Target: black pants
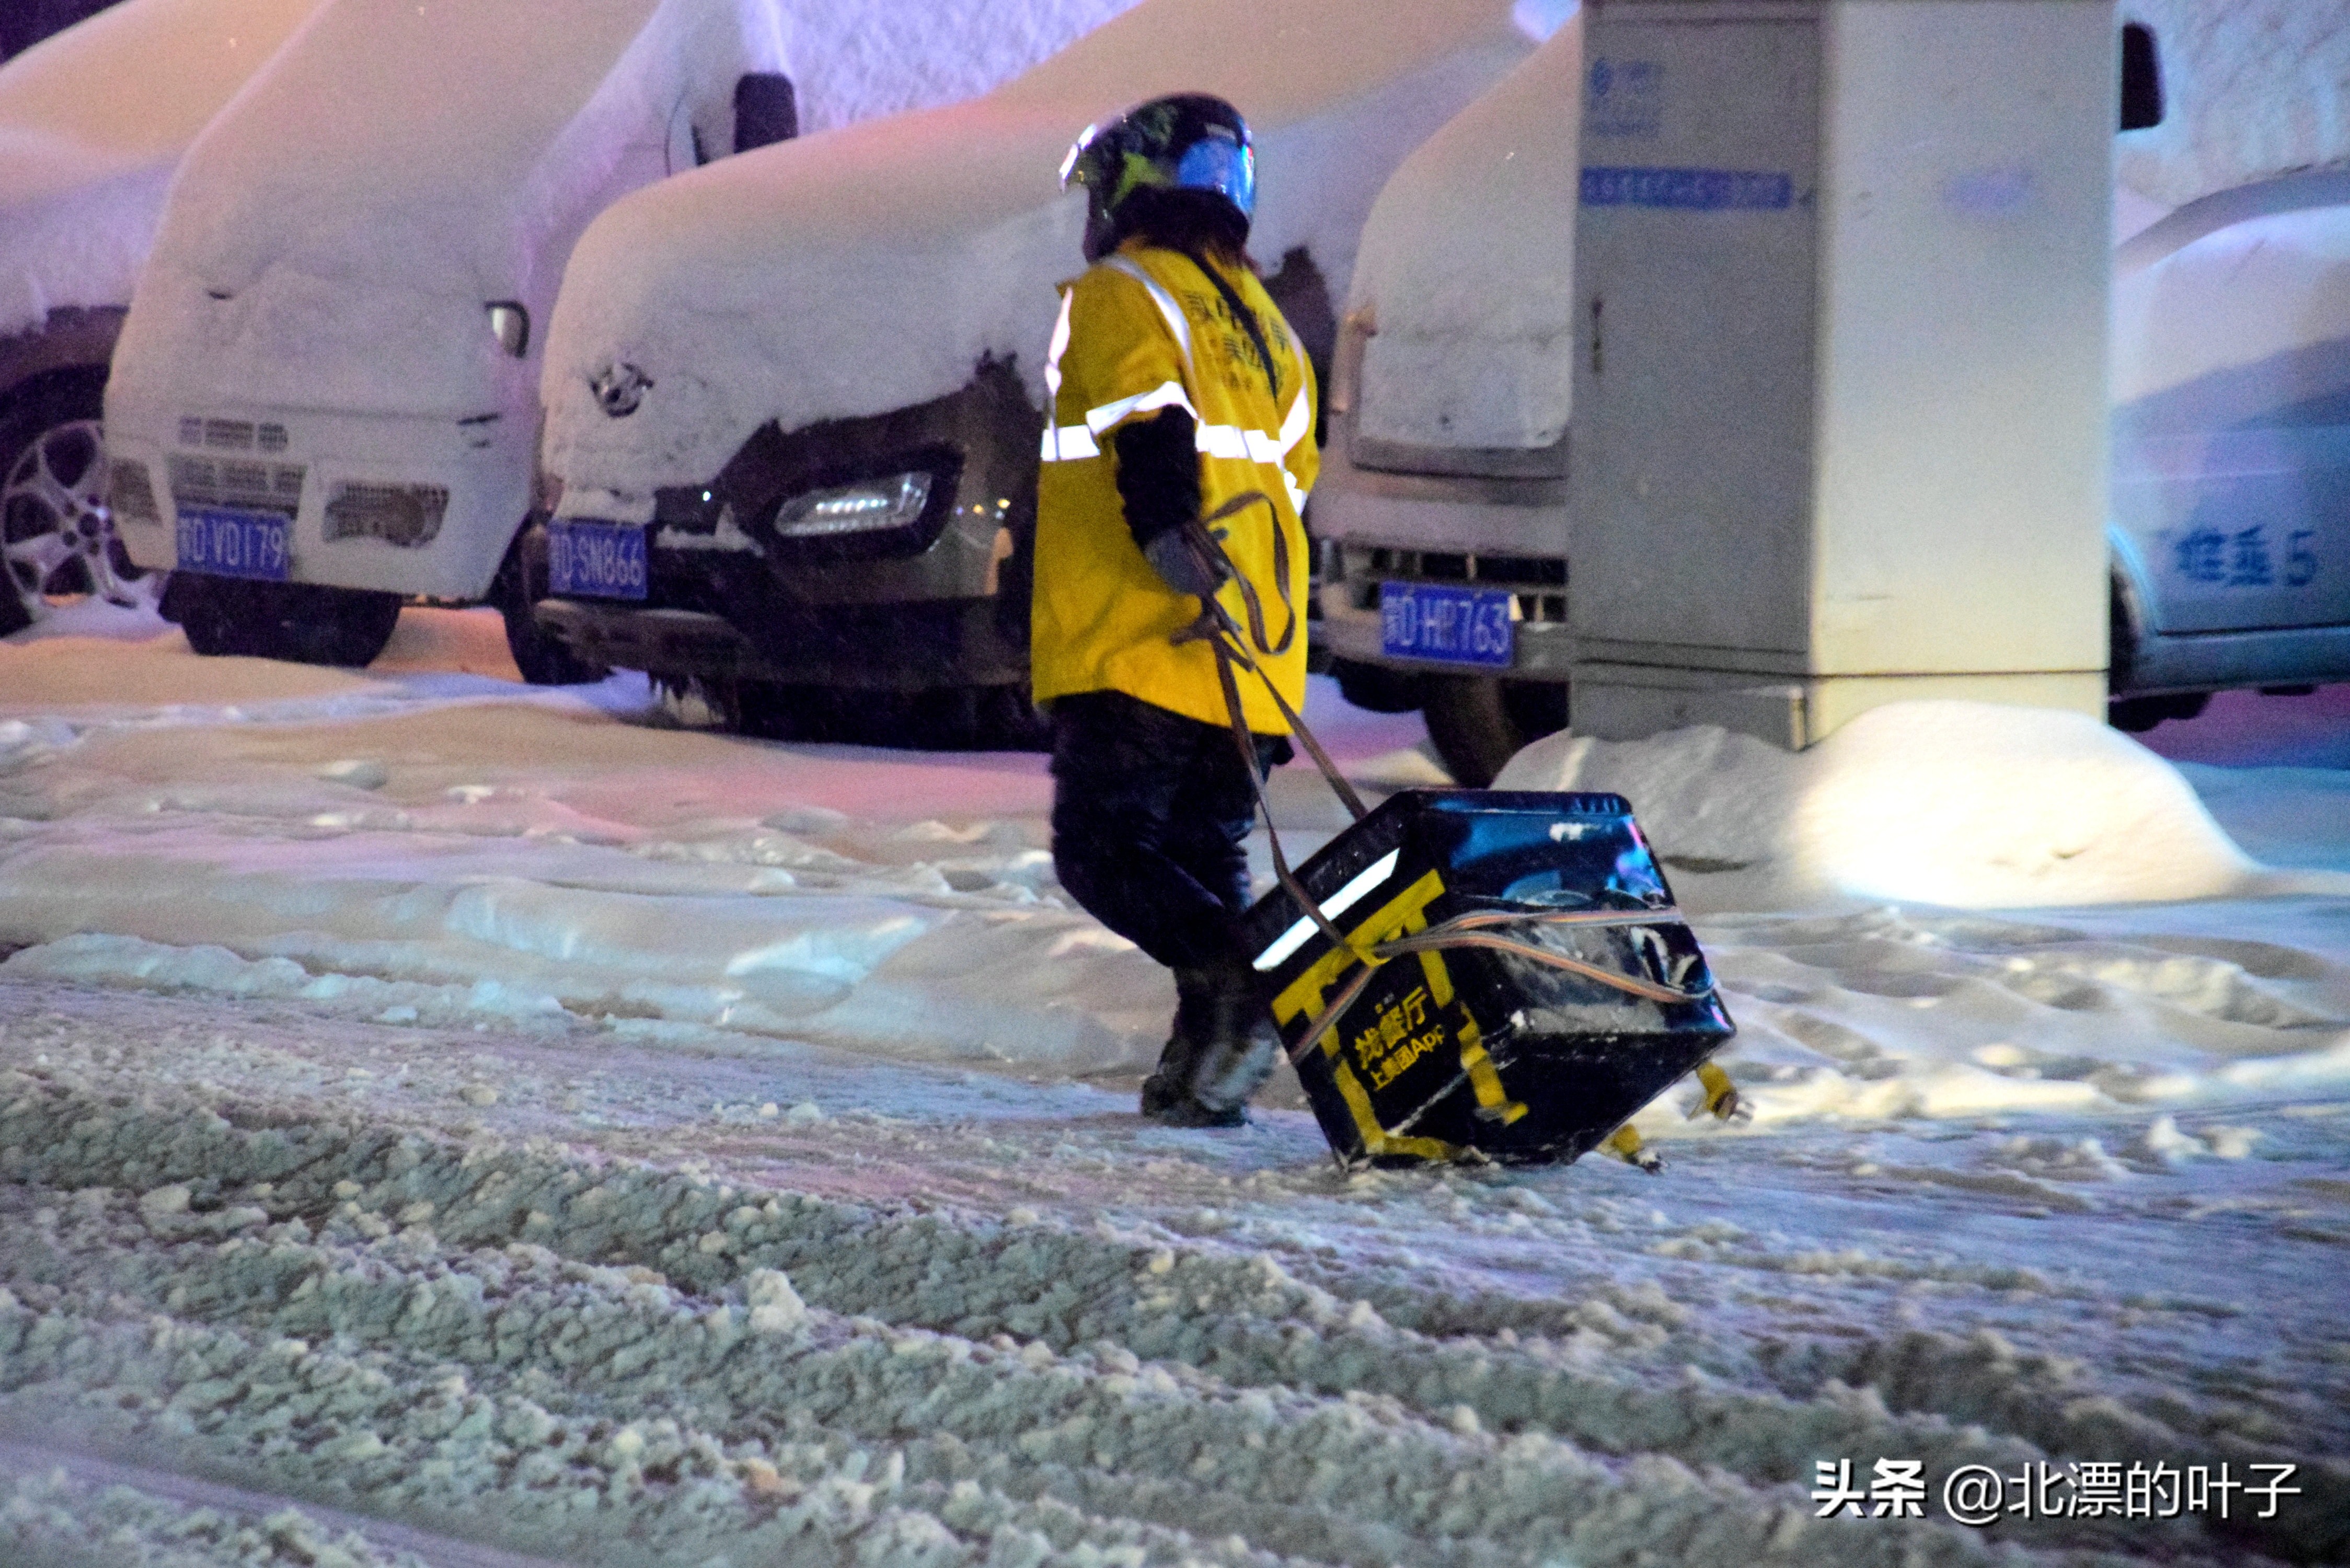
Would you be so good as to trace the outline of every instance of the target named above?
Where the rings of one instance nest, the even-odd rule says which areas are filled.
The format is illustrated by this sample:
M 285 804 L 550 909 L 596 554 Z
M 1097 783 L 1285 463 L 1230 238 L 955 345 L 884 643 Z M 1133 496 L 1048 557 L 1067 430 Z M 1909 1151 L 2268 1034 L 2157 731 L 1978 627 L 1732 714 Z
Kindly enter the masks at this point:
M 1234 925 L 1250 902 L 1243 841 L 1253 822 L 1254 791 L 1230 729 L 1196 721 L 1114 691 L 1060 697 L 1053 704 L 1055 802 L 1052 819 L 1055 868 L 1063 887 L 1093 916 L 1170 968 L 1201 968 L 1241 957 Z M 1286 738 L 1256 736 L 1258 776 L 1291 754 Z

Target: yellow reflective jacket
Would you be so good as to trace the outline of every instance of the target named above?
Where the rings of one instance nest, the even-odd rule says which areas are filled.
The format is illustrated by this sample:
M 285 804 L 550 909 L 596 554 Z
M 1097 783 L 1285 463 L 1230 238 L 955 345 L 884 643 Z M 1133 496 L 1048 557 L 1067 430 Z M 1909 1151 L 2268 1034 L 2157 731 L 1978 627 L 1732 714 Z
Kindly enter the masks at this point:
M 1197 426 L 1202 516 L 1250 490 L 1268 497 L 1216 524 L 1235 568 L 1255 587 L 1269 642 L 1278 643 L 1293 615 L 1295 631 L 1284 653 L 1257 657 L 1288 701 L 1304 704 L 1308 560 L 1300 514 L 1319 467 L 1313 430 L 1316 397 L 1312 366 L 1259 280 L 1244 269 L 1218 269 L 1255 317 L 1278 373 L 1279 402 L 1246 332 L 1198 265 L 1180 253 L 1131 244 L 1065 286 L 1045 370 L 1051 409 L 1040 473 L 1032 622 L 1032 675 L 1036 700 L 1111 689 L 1210 724 L 1230 722 L 1212 654 L 1205 643 L 1169 640 L 1198 616 L 1197 601 L 1169 587 L 1147 562 L 1127 525 L 1116 480 L 1112 431 L 1169 406 L 1187 408 Z M 1244 714 L 1253 732 L 1280 735 L 1289 727 L 1255 677 L 1239 671 Z M 1248 621 L 1239 587 L 1227 582 L 1218 597 L 1245 632 Z M 1283 541 L 1288 582 L 1276 580 L 1276 532 Z

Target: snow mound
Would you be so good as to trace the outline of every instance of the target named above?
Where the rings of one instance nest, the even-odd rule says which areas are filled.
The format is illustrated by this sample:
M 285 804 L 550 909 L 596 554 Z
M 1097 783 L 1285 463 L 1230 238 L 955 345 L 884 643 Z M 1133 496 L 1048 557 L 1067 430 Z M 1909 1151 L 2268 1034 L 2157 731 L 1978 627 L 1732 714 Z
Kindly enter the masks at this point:
M 1863 713 L 1807 753 L 1791 754 L 1759 740 L 1705 726 L 1627 743 L 1558 734 L 1528 746 L 1496 778 L 1497 788 L 1611 790 L 1627 796 L 1668 867 L 1682 876 L 1740 873 L 1730 901 L 1842 895 L 1970 908 L 2011 908 L 2221 897 L 2251 890 L 2261 869 L 2218 826 L 2187 782 L 2163 759 L 2085 714 L 1981 702 L 1939 701 L 1892 703 Z

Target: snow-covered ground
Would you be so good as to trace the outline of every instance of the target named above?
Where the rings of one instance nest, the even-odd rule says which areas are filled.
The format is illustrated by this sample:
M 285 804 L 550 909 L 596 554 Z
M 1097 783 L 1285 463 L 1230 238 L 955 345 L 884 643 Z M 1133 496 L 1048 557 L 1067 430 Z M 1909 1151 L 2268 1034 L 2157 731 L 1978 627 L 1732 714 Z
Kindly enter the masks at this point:
M 416 610 L 365 675 L 193 656 L 151 616 L 84 606 L 0 648 L 0 1562 L 19 1563 L 1650 1563 L 2343 1562 L 2350 1528 L 2350 688 L 2293 700 L 2232 694 L 2138 746 L 2090 726 L 1959 708 L 1895 711 L 1796 760 L 1689 734 L 1635 748 L 1550 743 L 1520 761 L 1534 781 L 1630 787 L 1729 993 L 1752 1125 L 1685 1124 L 1681 1093 L 1641 1118 L 1669 1166 L 1338 1174 L 1288 1079 L 1243 1132 L 1168 1131 L 1131 1115 L 1172 998 L 1156 969 L 1066 904 L 1050 873 L 1042 760 L 767 744 L 695 729 L 628 678 L 567 693 L 514 685 L 494 615 Z M 1366 783 L 1434 782 L 1416 721 L 1354 713 L 1317 689 L 1312 711 Z M 1925 1517 L 1817 1518 L 1818 1465 L 1846 1460 L 1866 1501 L 1878 1461 L 1919 1462 Z M 1955 1524 L 1944 1482 L 1969 1464 L 2040 1480 L 2056 1513 Z M 1311 773 L 1292 767 L 1274 790 L 1286 839 L 1309 849 L 1341 820 Z M 2129 1477 L 2220 1478 L 2302 1490 L 2179 1495 L 2175 1519 L 2130 1517 Z

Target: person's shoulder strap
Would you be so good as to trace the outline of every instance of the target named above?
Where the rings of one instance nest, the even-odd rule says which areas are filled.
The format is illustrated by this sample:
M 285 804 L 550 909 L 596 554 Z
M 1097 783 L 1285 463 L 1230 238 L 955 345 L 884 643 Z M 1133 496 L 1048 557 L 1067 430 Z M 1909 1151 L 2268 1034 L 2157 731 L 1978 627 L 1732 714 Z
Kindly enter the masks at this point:
M 1255 312 L 1250 308 L 1229 281 L 1201 254 L 1184 251 L 1185 255 L 1219 292 L 1242 325 L 1257 353 L 1267 378 L 1274 406 L 1277 410 L 1280 401 L 1278 369 L 1269 349 L 1269 346 Z

